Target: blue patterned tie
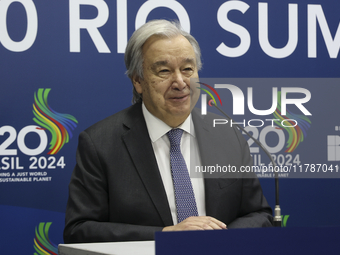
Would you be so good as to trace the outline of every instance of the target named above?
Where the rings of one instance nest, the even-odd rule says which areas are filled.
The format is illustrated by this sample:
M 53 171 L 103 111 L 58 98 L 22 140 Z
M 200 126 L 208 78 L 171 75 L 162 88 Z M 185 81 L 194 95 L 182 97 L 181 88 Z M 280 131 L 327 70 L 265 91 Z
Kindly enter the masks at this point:
M 167 134 L 170 141 L 170 160 L 175 196 L 177 212 L 177 218 L 179 223 L 187 218 L 191 216 L 198 216 L 197 208 L 194 194 L 188 170 L 185 161 L 181 152 L 180 147 L 181 138 L 183 131 L 182 129 L 171 129 Z

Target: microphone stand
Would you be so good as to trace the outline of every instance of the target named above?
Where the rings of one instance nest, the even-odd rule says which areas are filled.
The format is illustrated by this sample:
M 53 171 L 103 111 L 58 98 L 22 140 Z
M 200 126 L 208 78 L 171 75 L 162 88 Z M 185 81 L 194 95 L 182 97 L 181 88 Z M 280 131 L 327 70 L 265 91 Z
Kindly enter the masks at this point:
M 281 227 L 281 220 L 282 222 L 281 215 L 281 211 L 279 201 L 279 181 L 278 174 L 275 170 L 274 172 L 275 180 L 275 199 L 276 203 L 274 211 L 274 220 L 273 218 L 274 227 Z M 265 147 L 256 139 L 243 128 L 239 125 L 235 123 L 236 126 L 245 133 L 264 151 L 271 161 L 273 165 L 273 169 L 275 169 L 276 165 L 271 155 Z M 213 100 L 212 100 L 208 103 L 210 103 L 221 112 L 224 116 L 228 118 L 229 121 L 233 121 L 233 119 L 227 115 L 224 111 L 217 106 Z

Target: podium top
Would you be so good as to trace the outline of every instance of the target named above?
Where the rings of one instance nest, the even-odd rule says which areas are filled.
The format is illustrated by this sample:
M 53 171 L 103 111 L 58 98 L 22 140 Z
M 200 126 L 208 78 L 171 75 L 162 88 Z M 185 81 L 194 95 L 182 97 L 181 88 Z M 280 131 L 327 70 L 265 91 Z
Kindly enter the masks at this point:
M 142 241 L 140 242 L 129 242 L 95 243 L 73 244 L 59 244 L 58 248 L 59 252 L 59 255 L 129 255 L 133 254 L 144 255 L 155 255 L 155 241 Z
M 340 227 L 303 227 L 299 228 L 267 228 L 245 229 L 215 230 L 217 231 L 192 231 L 170 232 L 157 232 L 155 236 L 156 241 L 123 242 L 101 243 L 71 244 L 59 244 L 59 255 L 154 255 L 175 255 L 202 254 L 206 255 L 217 254 L 274 254 L 278 255 L 295 254 L 338 254 L 340 249 L 339 237 Z
M 236 254 L 240 255 L 257 254 L 293 255 L 308 254 L 339 254 L 340 247 L 339 238 L 340 227 L 313 227 L 275 228 L 270 228 L 234 229 L 225 230 L 181 232 L 157 232 L 155 240 L 156 250 L 156 255 L 179 255 L 198 254 L 202 255 L 221 254 Z

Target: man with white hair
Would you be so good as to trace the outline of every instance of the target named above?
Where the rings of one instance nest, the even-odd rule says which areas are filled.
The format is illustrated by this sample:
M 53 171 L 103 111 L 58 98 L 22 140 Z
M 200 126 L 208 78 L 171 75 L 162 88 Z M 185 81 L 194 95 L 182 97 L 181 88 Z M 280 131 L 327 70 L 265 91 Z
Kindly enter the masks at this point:
M 196 84 L 190 84 L 190 79 L 198 77 L 198 72 L 202 66 L 200 48 L 194 37 L 182 30 L 178 24 L 164 20 L 155 20 L 147 23 L 134 32 L 127 45 L 125 56 L 127 73 L 133 84 L 133 105 L 97 123 L 80 134 L 77 155 L 77 164 L 74 170 L 69 187 L 69 198 L 66 213 L 66 224 L 64 232 L 64 243 L 81 242 L 100 242 L 152 240 L 156 231 L 205 230 L 272 226 L 271 209 L 263 195 L 261 187 L 257 178 L 190 178 L 188 171 L 191 156 L 195 159 L 194 163 L 198 165 L 213 165 L 214 161 L 239 167 L 253 164 L 247 143 L 238 130 L 231 127 L 213 129 L 211 123 L 213 116 L 202 116 L 193 108 L 200 96 Z M 214 148 L 217 143 L 219 149 Z

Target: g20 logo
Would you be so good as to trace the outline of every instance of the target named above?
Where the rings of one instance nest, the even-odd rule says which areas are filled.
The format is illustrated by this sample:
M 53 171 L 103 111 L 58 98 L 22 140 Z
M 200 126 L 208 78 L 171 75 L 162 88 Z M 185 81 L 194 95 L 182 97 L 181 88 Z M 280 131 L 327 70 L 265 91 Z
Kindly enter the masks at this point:
M 301 163 L 299 154 L 294 155 L 290 153 L 286 150 L 284 154 L 280 153 L 284 148 L 286 142 L 286 148 L 293 142 L 295 142 L 290 139 L 286 140 L 286 136 L 282 129 L 275 126 L 267 126 L 262 129 L 256 127 L 252 127 L 248 126 L 244 128 L 247 132 L 251 133 L 253 137 L 261 142 L 267 149 L 271 155 L 274 161 L 278 165 L 291 165 L 293 164 L 300 165 Z M 250 153 L 252 154 L 254 165 L 260 165 L 263 163 L 259 148 L 260 147 L 254 146 L 256 145 L 253 140 L 249 138 L 248 143 L 250 149 Z M 269 134 L 271 137 L 272 145 L 267 143 Z M 295 140 L 296 143 L 299 143 L 299 141 Z M 274 138 L 273 140 L 273 136 L 277 136 Z
M 64 159 L 63 155 L 57 159 L 57 158 L 53 156 L 45 157 L 46 156 L 34 157 L 44 152 L 48 146 L 48 138 L 45 130 L 38 126 L 34 125 L 30 125 L 21 129 L 18 133 L 14 127 L 10 126 L 4 126 L 0 128 L 0 136 L 4 136 L 7 132 L 9 135 L 5 141 L 0 144 L 0 156 L 6 156 L 1 158 L 0 165 L 0 170 L 20 170 L 24 169 L 20 162 L 20 157 L 14 157 L 18 155 L 18 150 L 22 153 L 26 155 L 31 156 L 29 159 L 30 163 L 28 168 L 32 170 L 37 169 L 55 169 L 59 166 L 62 170 L 65 166 Z M 32 133 L 38 136 L 38 145 L 34 148 L 29 148 L 26 143 L 26 139 L 27 135 L 32 135 Z M 8 148 L 16 141 L 18 149 Z M 7 156 L 13 156 L 11 157 L 5 157 Z
M 15 128 L 11 126 L 4 126 L 0 128 L 0 134 L 2 137 L 5 133 L 9 133 L 8 137 L 0 146 L 0 155 L 16 156 L 18 154 L 17 149 L 10 149 L 7 147 L 11 146 L 17 139 L 17 144 L 18 148 L 23 154 L 31 156 L 35 156 L 40 154 L 46 150 L 48 144 L 48 140 L 46 132 L 40 127 L 33 125 L 22 128 L 18 134 Z M 25 139 L 28 133 L 34 133 L 38 135 L 40 139 L 39 145 L 35 148 L 29 148 L 25 143 Z
M 55 157 L 51 156 L 47 158 L 43 156 L 38 158 L 34 157 L 44 152 L 48 148 L 49 150 L 47 154 L 53 155 L 59 152 L 62 148 L 72 137 L 72 131 L 76 126 L 77 120 L 72 115 L 59 113 L 53 110 L 48 104 L 48 95 L 51 89 L 39 89 L 34 95 L 34 99 L 33 110 L 34 116 L 33 120 L 40 126 L 34 125 L 25 126 L 18 133 L 15 128 L 8 125 L 0 127 L 0 136 L 4 136 L 7 132 L 9 135 L 0 145 L 0 156 L 18 156 L 18 150 L 22 153 L 29 156 L 34 156 L 29 159 L 32 163 L 30 164 L 29 169 L 37 169 L 38 167 L 41 169 L 53 169 L 57 167 L 64 168 L 65 164 L 63 155 L 57 160 Z M 3 157 L 1 160 L 0 169 L 4 170 L 13 169 L 24 169 L 20 164 L 19 157 Z M 27 146 L 27 136 L 34 134 L 37 138 L 34 147 L 30 146 Z M 18 149 L 9 148 L 16 141 Z M 50 142 L 48 142 L 47 130 L 50 134 Z

